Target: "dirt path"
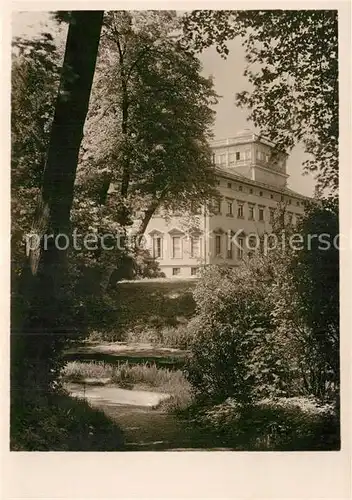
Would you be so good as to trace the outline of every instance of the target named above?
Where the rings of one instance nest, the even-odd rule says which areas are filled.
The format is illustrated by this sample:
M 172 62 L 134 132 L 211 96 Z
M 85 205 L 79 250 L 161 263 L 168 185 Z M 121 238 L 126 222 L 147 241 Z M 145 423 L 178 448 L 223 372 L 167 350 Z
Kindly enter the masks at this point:
M 108 417 L 115 421 L 124 433 L 126 449 L 130 451 L 147 451 L 226 450 L 222 448 L 217 448 L 209 442 L 209 438 L 179 419 L 172 413 L 168 412 L 158 405 L 164 399 L 160 393 L 147 391 L 138 396 L 137 392 L 141 391 L 124 390 L 116 386 L 94 387 L 84 386 L 77 384 L 71 384 L 71 395 L 86 398 L 92 406 L 102 409 Z M 119 343 L 109 344 L 88 344 L 73 348 L 66 352 L 67 359 L 86 361 L 90 360 L 107 362 L 113 365 L 126 361 L 130 364 L 137 364 L 147 362 L 163 368 L 175 369 L 183 365 L 186 352 L 179 349 L 157 348 L 149 344 L 131 344 Z M 156 396 L 156 405 L 154 402 Z
M 199 432 L 187 425 L 187 422 L 179 420 L 173 413 L 168 412 L 161 406 L 153 407 L 153 402 L 161 402 L 161 394 L 145 391 L 126 390 L 115 387 L 85 387 L 79 384 L 69 384 L 67 388 L 73 397 L 84 397 L 92 406 L 103 410 L 110 419 L 116 422 L 124 435 L 126 451 L 152 451 L 221 450 L 208 443 L 206 437 Z
M 100 407 L 114 422 L 115 420 L 124 433 L 126 450 L 129 451 L 233 451 L 228 448 L 217 448 L 206 442 L 206 437 L 187 427 L 185 423 L 179 420 L 172 414 L 165 412 L 160 409 L 153 409 L 144 407 L 128 406 L 107 406 L 101 405 Z

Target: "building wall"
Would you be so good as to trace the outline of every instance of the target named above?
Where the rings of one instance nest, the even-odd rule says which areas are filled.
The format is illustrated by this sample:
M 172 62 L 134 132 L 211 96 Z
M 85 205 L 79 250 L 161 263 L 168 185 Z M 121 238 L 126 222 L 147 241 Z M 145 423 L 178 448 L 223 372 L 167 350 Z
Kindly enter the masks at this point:
M 240 237 L 248 237 L 252 234 L 261 234 L 272 231 L 272 225 L 270 221 L 270 211 L 276 212 L 279 203 L 286 206 L 287 218 L 292 214 L 292 224 L 297 224 L 297 218 L 303 214 L 304 208 L 302 198 L 289 195 L 283 195 L 272 190 L 248 185 L 242 182 L 236 182 L 225 177 L 218 179 L 220 180 L 219 191 L 222 197 L 221 208 L 221 213 L 209 217 L 208 223 L 210 239 L 208 245 L 210 251 L 208 262 L 212 264 L 220 264 L 237 265 L 240 259 L 238 254 L 236 245 L 233 247 L 232 258 L 227 255 L 230 241 L 234 238 L 236 234 Z M 216 256 L 216 235 L 220 235 L 222 244 L 221 254 Z M 262 210 L 263 220 L 260 220 L 260 209 Z M 232 203 L 232 209 L 230 212 L 228 203 Z M 241 205 L 243 216 L 239 211 Z M 253 211 L 249 210 L 251 206 Z M 246 254 L 246 248 L 243 253 Z
M 269 171 L 267 165 L 263 166 L 264 167 L 258 166 L 253 167 L 253 180 L 274 186 L 285 187 L 287 183 L 287 175 L 280 175 L 275 172 Z
M 161 269 L 167 277 L 178 276 L 183 278 L 192 276 L 192 269 L 195 270 L 201 265 L 205 264 L 206 248 L 206 243 L 205 230 L 206 218 L 205 213 L 192 217 L 192 220 L 182 216 L 174 216 L 170 218 L 166 218 L 160 215 L 152 218 L 148 226 L 145 234 L 147 246 L 153 256 L 153 240 L 160 237 L 162 241 L 162 256 L 157 258 Z M 177 251 L 173 256 L 173 238 L 179 238 L 181 253 L 181 257 L 178 256 Z M 197 246 L 193 246 L 194 254 L 192 256 L 192 239 L 198 239 L 199 243 Z M 174 275 L 175 269 L 179 269 L 179 274 Z M 154 250 L 156 244 L 154 241 Z
M 153 252 L 153 238 L 162 237 L 162 256 L 157 258 L 161 269 L 167 277 L 178 276 L 182 278 L 190 277 L 198 267 L 207 264 L 221 264 L 235 266 L 240 263 L 240 253 L 236 244 L 236 236 L 245 238 L 245 245 L 251 234 L 261 234 L 272 231 L 272 226 L 270 222 L 270 209 L 275 211 L 280 203 L 285 204 L 287 213 L 293 216 L 292 224 L 295 224 L 298 217 L 304 213 L 303 197 L 280 193 L 270 188 L 265 189 L 255 185 L 233 179 L 228 176 L 218 176 L 218 189 L 222 198 L 220 214 L 207 215 L 204 210 L 201 215 L 193 216 L 191 220 L 181 215 L 167 219 L 161 215 L 152 218 L 146 231 L 147 245 L 150 251 Z M 172 240 L 173 236 L 180 237 L 181 245 L 181 257 L 174 257 L 172 250 Z M 196 235 L 200 240 L 198 256 L 191 256 L 191 234 Z M 217 256 L 217 236 L 221 238 L 221 253 Z M 232 253 L 232 258 L 226 253 L 233 238 Z M 243 208 L 243 216 L 239 216 L 238 209 L 241 204 Z M 259 217 L 259 209 L 263 209 L 263 221 Z M 250 207 L 253 207 L 254 220 L 251 219 Z M 230 213 L 228 203 L 232 203 L 232 214 Z M 244 245 L 244 256 L 248 253 Z M 179 270 L 175 276 L 175 269 Z
M 221 167 L 235 167 L 241 162 L 252 162 L 254 159 L 254 149 L 253 144 L 228 144 L 230 145 L 218 146 L 213 149 L 215 164 Z
M 233 172 L 246 176 L 247 178 L 275 186 L 284 187 L 287 181 L 286 166 L 286 155 L 277 153 L 273 154 L 273 148 L 267 144 L 253 139 L 251 143 L 246 136 L 240 137 L 224 141 L 218 141 L 213 148 L 213 159 L 216 166 L 233 170 Z
M 213 159 L 218 169 L 218 189 L 222 199 L 219 213 L 210 215 L 203 209 L 202 214 L 189 218 L 184 214 L 174 214 L 169 219 L 159 213 L 151 219 L 146 231 L 147 246 L 153 255 L 156 247 L 155 240 L 159 240 L 157 251 L 161 253 L 160 257 L 156 255 L 161 269 L 167 277 L 177 276 L 181 278 L 187 278 L 195 274 L 199 266 L 210 264 L 221 264 L 235 266 L 239 264 L 242 254 L 238 248 L 236 236 L 246 239 L 250 234 L 261 234 L 272 230 L 270 212 L 276 209 L 279 203 L 285 204 L 288 217 L 292 217 L 292 223 L 296 224 L 296 218 L 304 212 L 303 197 L 285 189 L 287 177 L 286 172 L 286 155 L 272 156 L 272 148 L 269 143 L 260 140 L 249 131 L 245 130 L 232 139 L 217 141 L 213 146 Z M 192 236 L 199 239 L 199 253 L 192 254 Z M 229 252 L 231 239 L 234 237 L 231 256 Z M 238 178 L 238 174 L 244 176 L 243 180 Z M 247 252 L 244 244 L 243 255 Z M 251 218 L 251 207 L 253 211 L 253 218 Z M 264 219 L 260 221 L 260 213 Z M 242 205 L 242 211 L 238 211 Z

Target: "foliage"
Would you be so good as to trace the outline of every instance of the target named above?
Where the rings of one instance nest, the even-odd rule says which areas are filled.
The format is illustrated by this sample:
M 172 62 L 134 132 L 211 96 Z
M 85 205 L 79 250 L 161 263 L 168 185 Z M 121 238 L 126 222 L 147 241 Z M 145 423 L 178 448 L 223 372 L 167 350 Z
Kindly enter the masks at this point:
M 123 451 L 123 436 L 121 430 L 111 421 L 105 415 L 102 411 L 92 408 L 87 402 L 71 398 L 63 393 L 49 396 L 43 396 L 16 410 L 13 414 L 11 421 L 11 450 L 16 451 Z
M 65 382 L 81 382 L 88 378 L 93 379 L 106 379 L 111 378 L 113 373 L 114 369 L 113 365 L 107 363 L 101 362 L 90 362 L 88 363 L 76 361 L 71 361 L 64 366 L 62 370 L 62 377 Z
M 58 63 L 60 58 L 51 35 L 45 34 L 34 40 L 27 40 L 19 38 L 14 39 L 12 56 L 11 95 L 11 213 L 12 217 L 11 260 L 14 280 L 19 275 L 25 259 L 25 235 L 30 233 L 36 201 L 38 195 L 44 168 L 49 136 L 54 110 L 54 104 L 59 82 L 59 68 Z
M 161 338 L 164 328 L 181 328 L 194 313 L 195 307 L 192 291 L 195 285 L 195 280 L 169 280 L 163 279 L 150 279 L 130 281 L 121 281 L 116 284 L 116 288 L 104 294 L 102 302 L 96 301 L 96 305 L 92 304 L 94 312 L 93 314 L 100 323 L 95 323 L 94 327 L 103 333 L 103 339 L 111 341 L 125 339 L 130 331 L 134 330 L 134 338 L 143 338 L 143 332 L 152 330 L 157 332 L 157 337 Z M 106 310 L 99 313 L 100 305 Z
M 322 201 L 309 207 L 305 217 L 296 230 L 280 227 L 281 216 L 272 236 L 277 236 L 278 245 L 274 248 L 265 250 L 265 245 L 261 245 L 259 251 L 237 269 L 210 268 L 204 272 L 194 293 L 198 313 L 191 321 L 187 329 L 192 330 L 191 357 L 189 368 L 189 378 L 201 399 L 220 402 L 231 396 L 240 401 L 248 401 L 262 397 L 289 395 L 313 395 L 322 401 L 338 399 L 339 387 L 339 301 L 338 278 L 338 250 L 331 244 L 338 231 L 338 221 L 336 207 L 332 201 Z M 299 231 L 302 245 L 297 247 L 291 243 Z M 322 236 L 331 243 L 329 249 Z
M 161 270 L 158 261 L 151 256 L 150 252 L 146 249 L 141 249 L 135 253 L 134 263 L 135 265 L 135 273 L 133 277 L 137 279 L 143 279 L 148 278 L 152 279 L 157 278 L 164 278 L 165 274 Z
M 316 353 L 315 361 L 316 367 L 315 379 L 314 383 L 317 387 L 315 392 L 319 391 L 321 396 L 325 396 L 326 386 L 338 393 L 340 373 L 339 352 L 339 230 L 338 204 L 331 200 L 322 200 L 317 204 L 312 204 L 308 209 L 301 228 L 304 239 L 304 244 L 302 249 L 296 252 L 291 263 L 293 278 L 298 291 L 298 298 L 301 315 L 310 332 L 311 341 L 315 347 Z
M 191 356 L 188 368 L 189 379 L 195 388 L 199 399 L 210 402 L 220 402 L 231 396 L 243 402 L 260 397 L 289 394 L 292 389 L 292 374 L 294 367 L 285 353 L 283 339 L 278 337 L 271 319 L 270 303 L 266 300 L 267 288 L 266 284 L 267 276 L 261 272 L 261 267 L 255 268 L 252 260 L 251 267 L 238 270 L 215 268 L 206 269 L 194 294 L 198 313 L 189 326 L 196 332 L 191 345 Z
M 65 53 L 50 131 L 50 137 L 45 155 L 45 163 L 33 220 L 32 229 L 40 243 L 28 252 L 13 297 L 11 335 L 11 361 L 12 403 L 20 408 L 27 400 L 29 405 L 40 392 L 44 394 L 55 390 L 63 347 L 72 333 L 79 329 L 77 318 L 70 312 L 76 308 L 72 302 L 70 276 L 66 262 L 66 252 L 53 242 L 55 236 L 68 235 L 70 227 L 70 214 L 78 154 L 88 105 L 96 58 L 103 15 L 102 11 L 75 11 L 68 32 Z M 49 43 L 49 58 L 46 44 L 34 56 L 42 65 L 47 62 L 47 69 L 53 71 L 54 65 L 50 60 L 55 49 Z M 33 111 L 39 120 L 41 133 L 48 117 L 48 109 L 44 107 L 44 116 L 37 116 L 37 110 L 30 109 L 29 116 Z M 26 84 L 19 92 L 19 97 L 23 97 L 23 107 L 28 103 L 28 90 Z M 29 121 L 23 118 L 23 123 L 28 126 L 29 133 L 36 132 L 36 128 L 28 125 Z M 33 167 L 37 173 L 41 166 L 39 161 Z M 45 141 L 45 130 L 39 140 Z M 46 238 L 49 234 L 52 238 L 47 245 Z M 42 67 L 38 74 L 44 78 Z M 25 155 L 31 152 L 24 149 Z M 18 148 L 20 158 L 22 149 Z M 34 64 L 36 72 L 39 66 Z M 38 160 L 34 154 L 33 161 Z M 82 56 L 81 47 L 85 50 Z M 21 113 L 21 103 L 18 108 Z
M 208 141 L 215 113 L 210 108 L 216 99 L 211 80 L 201 77 L 201 68 L 199 60 L 182 47 L 174 35 L 178 22 L 175 13 L 160 11 L 134 12 L 121 11 L 106 13 L 92 100 L 78 175 L 80 184 L 102 203 L 112 198 L 117 205 L 114 216 L 125 227 L 137 220 L 135 231 L 143 233 L 150 218 L 161 204 L 178 208 L 190 205 L 190 200 L 199 203 L 213 192 L 212 188 L 215 184 Z
M 316 173 L 318 188 L 327 188 L 336 193 L 338 186 L 338 25 L 336 10 L 259 10 L 255 11 L 244 10 L 242 11 L 194 11 L 186 15 L 184 21 L 184 30 L 186 42 L 198 52 L 213 44 L 224 57 L 228 52 L 226 41 L 237 36 L 242 37 L 242 43 L 245 49 L 247 65 L 244 74 L 252 86 L 252 90 L 239 93 L 236 100 L 238 105 L 247 107 L 250 111 L 249 119 L 260 129 L 262 134 L 269 138 L 280 148 L 288 152 L 296 143 L 304 143 L 305 151 L 311 156 L 304 164 L 305 171 Z
M 141 329 L 135 328 L 127 332 L 125 339 L 128 343 L 150 343 L 156 346 L 165 348 L 188 349 L 192 341 L 192 334 L 187 321 L 186 321 L 178 326 L 166 326 L 158 328 L 154 327 L 149 327 Z
M 214 435 L 219 442 L 238 450 L 275 451 L 340 450 L 339 420 L 336 408 L 330 405 L 323 405 L 313 398 L 291 397 L 293 398 L 262 399 L 251 405 L 240 405 L 233 400 L 229 399 L 223 403 L 209 408 L 198 408 L 194 410 L 195 425 L 202 427 L 204 432 L 210 435 Z

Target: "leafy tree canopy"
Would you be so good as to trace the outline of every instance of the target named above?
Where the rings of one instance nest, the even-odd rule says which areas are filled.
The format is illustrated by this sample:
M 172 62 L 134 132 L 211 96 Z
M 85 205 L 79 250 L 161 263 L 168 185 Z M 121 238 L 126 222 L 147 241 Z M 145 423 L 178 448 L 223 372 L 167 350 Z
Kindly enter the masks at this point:
M 215 114 L 211 108 L 217 99 L 211 80 L 201 76 L 201 63 L 192 53 L 184 48 L 178 38 L 179 19 L 174 12 L 155 11 L 137 12 L 106 12 L 98 63 L 79 174 L 80 185 L 97 191 L 97 198 L 105 204 L 108 187 L 114 185 L 115 195 L 122 207 L 119 220 L 124 225 L 132 214 L 132 208 L 143 210 L 145 215 L 141 225 L 142 233 L 149 219 L 161 204 L 170 208 L 186 208 L 193 202 L 200 203 L 214 194 L 214 172 L 208 143 Z
M 246 107 L 250 110 L 249 118 L 264 134 L 281 148 L 289 152 L 296 143 L 303 143 L 310 157 L 304 164 L 305 171 L 315 173 L 318 187 L 336 193 L 338 186 L 338 30 L 337 10 L 320 10 L 214 11 L 204 10 L 187 13 L 184 18 L 184 34 L 186 43 L 197 52 L 213 45 L 224 58 L 228 53 L 227 41 L 237 36 L 242 37 L 242 43 L 245 49 L 247 66 L 244 73 L 252 85 L 252 90 L 239 93 L 236 97 L 237 104 Z

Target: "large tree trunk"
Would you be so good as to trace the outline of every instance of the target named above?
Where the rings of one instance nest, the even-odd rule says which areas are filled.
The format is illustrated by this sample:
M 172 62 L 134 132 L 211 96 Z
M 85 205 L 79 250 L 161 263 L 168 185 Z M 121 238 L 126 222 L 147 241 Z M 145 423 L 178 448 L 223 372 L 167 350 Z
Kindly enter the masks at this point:
M 17 297 L 13 300 L 12 315 L 11 369 L 13 397 L 24 395 L 29 386 L 50 384 L 50 372 L 53 366 L 53 360 L 60 350 L 66 333 L 69 328 L 66 312 L 69 285 L 66 270 L 66 251 L 57 248 L 66 246 L 67 238 L 71 241 L 70 232 L 70 216 L 79 150 L 83 134 L 83 128 L 88 108 L 97 55 L 103 16 L 103 11 L 76 11 L 71 13 L 60 85 L 56 104 L 41 193 L 36 212 L 33 226 L 34 240 L 41 241 L 37 248 L 30 251 L 27 266 L 23 271 Z M 45 248 L 45 240 L 48 235 L 52 235 Z M 60 234 L 67 235 L 59 237 L 55 243 L 55 238 Z

